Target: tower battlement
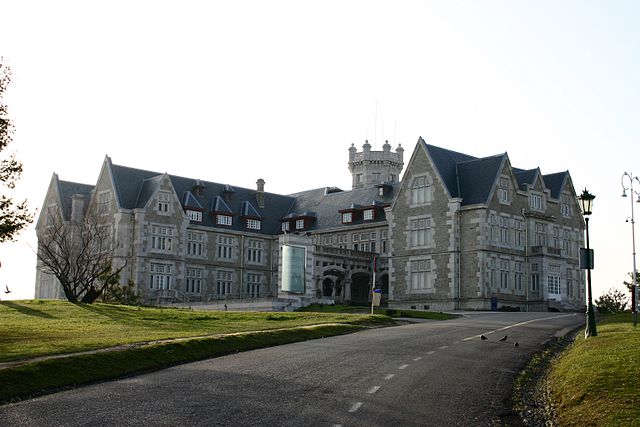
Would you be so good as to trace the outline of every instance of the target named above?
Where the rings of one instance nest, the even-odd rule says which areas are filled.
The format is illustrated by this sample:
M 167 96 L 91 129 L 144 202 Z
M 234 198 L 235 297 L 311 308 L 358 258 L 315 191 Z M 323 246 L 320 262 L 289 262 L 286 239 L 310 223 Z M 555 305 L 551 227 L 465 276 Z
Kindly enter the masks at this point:
M 349 149 L 349 169 L 352 174 L 352 189 L 365 187 L 386 182 L 398 182 L 400 174 L 403 168 L 403 154 L 404 150 L 400 143 L 393 153 L 390 145 L 387 140 L 382 147 L 382 151 L 372 151 L 368 139 L 363 146 L 362 152 L 358 152 L 353 143 Z

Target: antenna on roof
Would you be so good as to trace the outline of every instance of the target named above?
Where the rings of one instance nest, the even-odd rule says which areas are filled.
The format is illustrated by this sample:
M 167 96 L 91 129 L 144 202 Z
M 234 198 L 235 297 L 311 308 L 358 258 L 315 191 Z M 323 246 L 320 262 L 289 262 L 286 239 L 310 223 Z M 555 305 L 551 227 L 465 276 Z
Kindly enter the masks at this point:
M 374 144 L 376 144 L 377 138 L 377 121 L 378 107 L 378 103 L 376 98 L 375 102 L 375 106 L 374 125 L 374 135 L 373 140 Z
M 397 143 L 397 138 L 396 134 L 397 130 L 397 121 L 394 121 L 394 131 L 393 140 L 394 144 Z

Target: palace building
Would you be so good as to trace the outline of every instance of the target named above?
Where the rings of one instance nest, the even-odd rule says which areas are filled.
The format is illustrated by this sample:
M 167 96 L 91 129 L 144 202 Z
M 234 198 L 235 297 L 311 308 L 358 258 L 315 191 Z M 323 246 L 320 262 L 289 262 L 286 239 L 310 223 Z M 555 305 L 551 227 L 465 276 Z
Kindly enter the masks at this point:
M 402 146 L 393 149 L 387 142 L 376 152 L 367 141 L 360 152 L 353 145 L 348 149 L 352 189 L 325 187 L 287 195 L 265 192 L 265 180 L 258 179 L 253 189 L 116 165 L 106 156 L 95 185 L 67 182 L 53 175 L 36 228 L 41 236 L 48 225 L 53 214 L 68 222 L 94 219 L 109 230 L 113 267 L 124 267 L 120 275 L 121 284 L 132 282 L 144 303 L 199 306 L 203 308 L 240 307 L 267 310 L 288 310 L 311 303 L 370 303 L 372 285 L 382 293 L 382 304 L 394 308 L 442 310 L 470 309 L 575 310 L 584 308 L 584 276 L 578 265 L 584 227 L 571 177 L 568 171 L 543 175 L 539 168 L 526 170 L 513 167 L 507 153 L 479 158 L 428 144 L 420 137 L 406 165 Z M 38 260 L 35 298 L 64 298 L 56 278 Z

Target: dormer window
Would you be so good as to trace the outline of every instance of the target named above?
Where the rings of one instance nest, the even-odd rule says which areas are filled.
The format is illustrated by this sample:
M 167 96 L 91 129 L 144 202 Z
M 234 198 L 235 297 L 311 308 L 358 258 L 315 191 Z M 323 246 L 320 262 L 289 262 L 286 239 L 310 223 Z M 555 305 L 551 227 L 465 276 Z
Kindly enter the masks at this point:
M 363 218 L 365 221 L 374 219 L 374 209 L 365 209 L 363 213 Z
M 261 228 L 261 222 L 260 220 L 248 218 L 247 221 L 246 225 L 247 229 L 258 230 L 262 229 Z
M 283 232 L 285 232 L 289 231 L 290 227 L 290 223 L 287 221 L 283 222 L 282 223 L 282 227 L 281 227 Z
M 352 221 L 352 212 L 346 212 L 342 213 L 342 223 L 351 223 Z
M 297 219 L 295 225 L 296 230 L 300 230 L 305 228 L 305 224 L 304 219 Z
M 186 212 L 188 217 L 190 221 L 202 222 L 202 211 L 188 210 Z
M 217 214 L 216 219 L 216 223 L 219 225 L 231 226 L 232 224 L 232 216 L 228 215 Z

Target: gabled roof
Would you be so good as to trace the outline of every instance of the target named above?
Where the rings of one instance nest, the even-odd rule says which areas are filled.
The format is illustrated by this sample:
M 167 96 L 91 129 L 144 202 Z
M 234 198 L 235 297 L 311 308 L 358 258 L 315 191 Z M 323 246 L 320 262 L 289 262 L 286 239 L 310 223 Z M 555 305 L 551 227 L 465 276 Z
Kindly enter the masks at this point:
M 458 172 L 459 192 L 462 201 L 462 205 L 468 205 L 482 203 L 486 203 L 489 198 L 497 177 L 501 173 L 503 163 L 506 159 L 506 155 L 495 156 L 458 163 L 457 168 Z
M 456 173 L 456 167 L 458 163 L 474 160 L 478 160 L 475 157 L 442 148 L 428 144 L 421 137 L 419 141 L 428 153 L 432 160 L 449 193 L 452 198 L 460 197 L 460 193 Z
M 551 174 L 543 175 L 544 185 L 550 190 L 552 198 L 559 199 L 562 191 L 564 187 L 564 184 L 568 176 L 568 171 L 556 173 Z
M 527 185 L 531 186 L 534 184 L 536 176 L 538 172 L 538 168 L 531 169 L 525 170 L 514 168 L 514 173 L 516 177 L 520 189 L 525 190 Z
M 222 229 L 229 229 L 246 231 L 245 224 L 238 218 L 245 216 L 262 219 L 262 225 L 260 230 L 251 230 L 251 232 L 266 234 L 278 234 L 281 229 L 280 219 L 288 213 L 295 200 L 289 196 L 264 192 L 264 208 L 255 207 L 256 195 L 256 190 L 234 187 L 224 184 L 138 169 L 117 165 L 111 165 L 115 189 L 121 203 L 121 207 L 125 209 L 132 209 L 144 207 L 161 186 L 163 177 L 168 177 L 177 195 L 186 195 L 181 201 L 184 207 L 188 205 L 193 207 L 200 206 L 206 211 L 203 217 L 202 225 Z M 228 213 L 236 218 L 231 226 L 223 226 L 216 224 L 214 216 L 208 213 L 205 207 L 210 208 L 212 212 Z M 201 196 L 194 193 L 194 182 L 202 189 Z M 226 192 L 230 198 L 227 202 L 221 197 Z
M 190 208 L 198 210 L 204 210 L 204 209 L 196 197 L 189 191 L 188 191 L 184 193 L 182 204 L 185 208 Z
M 72 196 L 78 194 L 84 196 L 85 198 L 84 208 L 86 209 L 90 201 L 91 193 L 95 187 L 91 185 L 67 181 L 58 180 L 58 190 L 60 195 L 62 206 L 61 205 L 62 215 L 64 220 L 70 220 L 71 216 Z

